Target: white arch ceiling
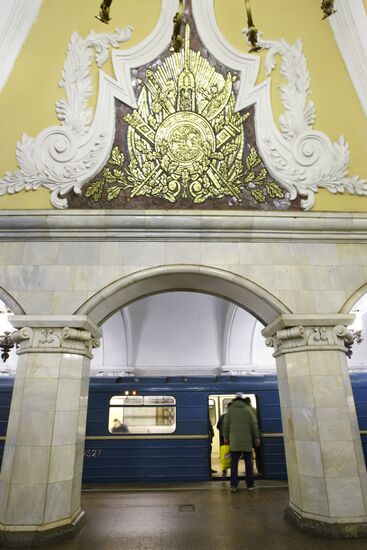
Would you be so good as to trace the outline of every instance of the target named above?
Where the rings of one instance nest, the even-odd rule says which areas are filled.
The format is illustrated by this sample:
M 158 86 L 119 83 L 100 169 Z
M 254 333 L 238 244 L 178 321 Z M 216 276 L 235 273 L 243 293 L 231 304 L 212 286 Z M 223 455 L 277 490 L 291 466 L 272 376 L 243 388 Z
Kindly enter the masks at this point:
M 226 300 L 206 294 L 190 292 L 170 292 L 147 297 L 128 305 L 121 311 L 114 314 L 103 326 L 103 343 L 92 363 L 92 373 L 97 374 L 118 374 L 122 371 L 139 375 L 216 375 L 225 372 L 229 373 L 274 372 L 275 364 L 270 349 L 265 347 L 265 341 L 261 334 L 262 324 L 251 314 Z
M 253 315 L 237 305 L 216 296 L 195 292 L 176 291 L 157 294 L 143 298 L 128 305 L 108 319 L 103 325 L 103 337 L 101 347 L 94 352 L 95 356 L 92 362 L 92 375 L 120 375 L 124 373 L 145 376 L 244 374 L 263 374 L 275 372 L 275 362 L 272 356 L 272 349 L 265 346 L 265 341 L 261 334 L 263 326 Z M 349 367 L 354 370 L 363 370 L 367 368 L 367 337 L 361 344 L 354 346 L 352 358 L 348 360 Z M 357 318 L 354 328 L 367 334 L 367 293 L 355 305 L 353 310 L 357 312 Z

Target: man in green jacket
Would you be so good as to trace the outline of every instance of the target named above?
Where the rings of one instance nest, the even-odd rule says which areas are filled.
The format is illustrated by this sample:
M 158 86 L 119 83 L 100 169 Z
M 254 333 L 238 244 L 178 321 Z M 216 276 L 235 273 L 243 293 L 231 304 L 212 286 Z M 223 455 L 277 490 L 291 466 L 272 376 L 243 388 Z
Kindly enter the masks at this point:
M 231 454 L 231 491 L 236 493 L 238 486 L 238 463 L 242 452 L 243 454 L 246 467 L 246 483 L 248 491 L 253 491 L 254 487 L 253 470 L 252 455 L 253 441 L 256 446 L 260 445 L 259 430 L 256 418 L 250 408 L 245 402 L 241 393 L 238 393 L 232 402 L 224 419 L 224 434 L 225 442 L 229 443 Z

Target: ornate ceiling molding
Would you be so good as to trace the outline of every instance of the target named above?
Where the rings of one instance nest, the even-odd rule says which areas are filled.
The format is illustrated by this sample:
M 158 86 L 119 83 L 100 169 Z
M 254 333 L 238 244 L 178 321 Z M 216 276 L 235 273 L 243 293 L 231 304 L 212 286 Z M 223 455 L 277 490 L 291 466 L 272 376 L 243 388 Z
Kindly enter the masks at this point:
M 77 209 L 66 211 L 51 210 L 19 211 L 15 210 L 1 211 L 0 222 L 0 242 L 29 241 L 134 241 L 181 241 L 278 242 L 282 241 L 291 242 L 367 243 L 367 214 L 307 212 L 234 212 L 226 213 L 215 211 L 187 211 L 177 212 L 157 211 L 153 213 L 145 211 L 107 210 L 90 211 Z
M 67 208 L 67 201 L 63 196 L 72 190 L 81 195 L 82 187 L 96 175 L 106 163 L 111 153 L 115 128 L 114 97 L 133 108 L 137 105 L 132 83 L 134 68 L 144 65 L 157 58 L 169 45 L 172 31 L 172 19 L 179 1 L 163 0 L 160 19 L 152 34 L 139 45 L 124 51 L 113 51 L 112 58 L 116 79 L 111 78 L 101 70 L 97 106 L 94 116 L 86 106 L 86 99 L 91 93 L 91 82 L 89 73 L 93 49 L 100 67 L 109 56 L 109 46 L 116 47 L 130 37 L 131 27 L 111 35 L 92 33 L 84 40 L 75 32 L 70 41 L 61 84 L 65 89 L 67 100 L 57 102 L 56 109 L 61 125 L 45 129 L 35 139 L 24 135 L 17 146 L 17 159 L 21 170 L 7 173 L 0 181 L 0 194 L 36 189 L 43 186 L 51 190 L 51 202 L 57 208 Z M 213 0 L 192 0 L 193 13 L 200 37 L 204 45 L 219 62 L 241 74 L 236 104 L 236 112 L 255 103 L 255 124 L 257 141 L 260 153 L 272 177 L 288 191 L 291 201 L 300 196 L 302 208 L 309 210 L 314 204 L 314 194 L 322 186 L 333 193 L 346 191 L 367 196 L 367 184 L 356 176 L 348 177 L 349 149 L 342 136 L 334 143 L 322 132 L 313 130 L 315 115 L 313 104 L 306 99 L 310 93 L 308 69 L 300 40 L 291 46 L 284 41 L 260 41 L 261 46 L 269 50 L 266 62 L 269 75 L 273 69 L 275 55 L 281 55 L 281 72 L 288 82 L 280 88 L 285 111 L 281 118 L 279 131 L 274 121 L 270 98 L 270 78 L 256 87 L 255 83 L 259 68 L 259 58 L 255 55 L 243 54 L 228 44 L 221 35 L 214 17 Z
M 358 96 L 365 114 L 367 117 L 367 18 L 365 6 L 363 0 L 336 0 L 335 4 L 337 11 L 333 16 L 328 18 L 328 20 L 331 26 L 337 43 L 348 70 Z

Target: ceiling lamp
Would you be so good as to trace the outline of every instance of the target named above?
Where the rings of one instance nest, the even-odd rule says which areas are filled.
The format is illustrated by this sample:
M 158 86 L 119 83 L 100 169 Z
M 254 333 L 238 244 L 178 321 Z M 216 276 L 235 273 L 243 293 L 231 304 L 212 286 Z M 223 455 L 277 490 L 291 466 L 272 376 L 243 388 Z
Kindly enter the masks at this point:
M 247 38 L 252 47 L 249 51 L 252 52 L 257 52 L 261 50 L 261 46 L 257 43 L 258 37 L 258 29 L 254 25 L 251 11 L 250 0 L 245 0 L 246 9 L 247 13 L 247 28 L 245 31 Z
M 110 8 L 112 1 L 113 0 L 103 0 L 103 1 L 100 6 L 100 11 L 98 16 L 95 16 L 97 19 L 106 24 L 111 20 L 110 15 Z
M 334 7 L 334 0 L 322 0 L 321 4 L 321 8 L 324 14 L 324 17 L 321 19 L 324 19 L 335 13 L 336 13 L 337 10 Z
M 173 21 L 173 33 L 171 41 L 171 51 L 178 52 L 181 50 L 183 43 L 183 39 L 181 35 L 181 29 L 183 13 L 183 0 L 179 0 L 179 11 L 175 15 Z
M 259 52 L 262 48 L 258 43 L 258 37 L 259 31 L 255 26 L 253 22 L 251 10 L 250 0 L 245 0 L 245 3 L 247 15 L 247 27 L 244 31 L 251 46 L 250 52 Z M 335 0 L 321 0 L 321 8 L 325 16 L 321 19 L 324 19 L 335 13 L 337 11 L 334 7 Z

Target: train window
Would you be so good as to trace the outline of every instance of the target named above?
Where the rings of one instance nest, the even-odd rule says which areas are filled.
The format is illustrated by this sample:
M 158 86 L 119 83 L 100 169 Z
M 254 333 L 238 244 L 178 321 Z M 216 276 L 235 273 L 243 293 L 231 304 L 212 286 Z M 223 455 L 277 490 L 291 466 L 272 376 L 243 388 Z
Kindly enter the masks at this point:
M 109 422 L 108 426 L 110 433 L 123 434 L 156 434 L 173 433 L 176 429 L 176 401 L 174 397 L 170 396 L 115 396 L 110 399 Z

